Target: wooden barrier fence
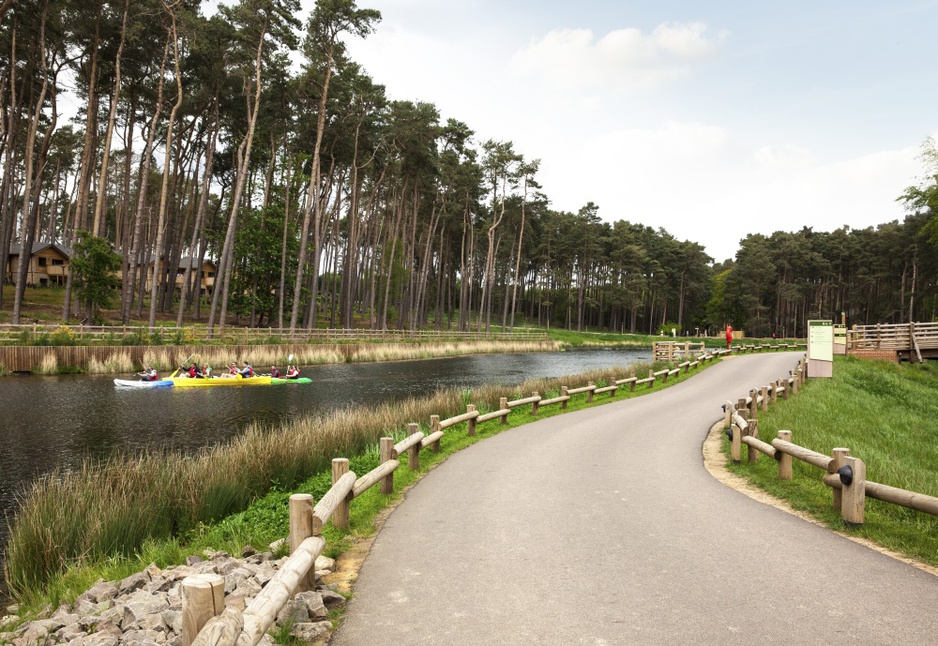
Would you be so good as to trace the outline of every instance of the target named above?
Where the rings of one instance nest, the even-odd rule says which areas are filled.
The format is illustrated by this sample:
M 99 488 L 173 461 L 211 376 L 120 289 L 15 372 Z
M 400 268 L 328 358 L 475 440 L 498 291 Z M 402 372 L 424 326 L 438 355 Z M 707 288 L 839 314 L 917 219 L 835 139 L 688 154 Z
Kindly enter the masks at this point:
M 505 425 L 513 409 L 530 405 L 532 415 L 537 415 L 541 407 L 558 403 L 565 410 L 572 395 L 586 393 L 590 403 L 596 394 L 607 393 L 614 397 L 618 388 L 627 384 L 632 392 L 637 384 L 648 383 L 652 386 L 655 380 L 697 367 L 726 352 L 705 353 L 673 370 L 659 371 L 644 379 L 633 377 L 612 380 L 611 385 L 598 387 L 592 382 L 577 388 L 562 387 L 560 396 L 544 400 L 536 391 L 531 396 L 509 401 L 505 396 L 500 399 L 499 409 L 482 414 L 471 403 L 464 414 L 441 420 L 438 415 L 431 416 L 428 435 L 424 434 L 416 423 L 408 423 L 407 436 L 396 443 L 391 437 L 380 438 L 380 465 L 361 477 L 349 470 L 348 458 L 335 458 L 332 462 L 332 487 L 317 504 L 309 494 L 292 494 L 289 502 L 291 555 L 255 598 L 240 612 L 232 606 L 226 607 L 224 599 L 224 578 L 196 574 L 182 581 L 183 619 L 183 646 L 255 646 L 274 622 L 278 613 L 294 594 L 314 588 L 314 563 L 326 546 L 321 533 L 330 520 L 336 528 L 347 529 L 349 525 L 349 508 L 352 501 L 377 484 L 382 494 L 393 493 L 394 472 L 400 467 L 399 458 L 407 452 L 409 470 L 420 470 L 420 450 L 428 448 L 437 452 L 447 430 L 466 422 L 468 435 L 475 435 L 477 424 L 498 418 Z
M 168 342 L 177 338 L 185 338 L 186 342 L 241 343 L 247 344 L 274 339 L 284 342 L 306 343 L 311 342 L 404 341 L 525 340 L 544 340 L 548 336 L 546 332 L 524 329 L 503 332 L 495 331 L 486 333 L 466 331 L 442 330 L 416 330 L 324 329 L 256 328 L 227 326 L 223 329 L 216 328 L 210 338 L 205 326 L 156 326 L 152 330 L 144 326 L 108 326 L 45 324 L 0 324 L 0 343 L 16 343 L 31 339 L 34 341 L 44 336 L 65 335 L 89 344 L 111 344 L 122 339 L 155 336 Z
M 778 436 L 768 443 L 760 439 L 757 412 L 768 410 L 768 405 L 776 403 L 779 395 L 786 399 L 792 394 L 797 394 L 806 377 L 806 365 L 803 358 L 787 378 L 751 391 L 747 397 L 739 399 L 735 404 L 729 401 L 724 404 L 724 427 L 731 440 L 731 458 L 736 464 L 741 462 L 743 445 L 747 445 L 747 462 L 756 462 L 762 453 L 778 461 L 778 476 L 780 480 L 791 480 L 793 476 L 792 459 L 796 458 L 825 472 L 821 480 L 832 489 L 833 508 L 839 510 L 844 521 L 856 525 L 863 524 L 865 516 L 865 499 L 868 497 L 938 516 L 938 498 L 866 480 L 866 465 L 861 459 L 851 455 L 850 448 L 834 448 L 829 456 L 792 443 L 792 430 L 778 430 Z

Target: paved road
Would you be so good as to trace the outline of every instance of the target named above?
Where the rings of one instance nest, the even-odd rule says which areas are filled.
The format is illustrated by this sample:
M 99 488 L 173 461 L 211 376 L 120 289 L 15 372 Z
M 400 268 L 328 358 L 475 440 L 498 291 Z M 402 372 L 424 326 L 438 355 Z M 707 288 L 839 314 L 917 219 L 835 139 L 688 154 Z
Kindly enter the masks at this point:
M 552 418 L 507 431 L 460 452 L 426 476 L 389 517 L 362 568 L 344 623 L 331 641 L 334 646 L 395 645 L 636 644 L 935 644 L 938 640 L 938 579 L 781 511 L 759 503 L 715 481 L 702 466 L 700 445 L 726 399 L 736 399 L 753 387 L 787 375 L 799 357 L 797 353 L 734 357 L 679 385 L 643 397 Z

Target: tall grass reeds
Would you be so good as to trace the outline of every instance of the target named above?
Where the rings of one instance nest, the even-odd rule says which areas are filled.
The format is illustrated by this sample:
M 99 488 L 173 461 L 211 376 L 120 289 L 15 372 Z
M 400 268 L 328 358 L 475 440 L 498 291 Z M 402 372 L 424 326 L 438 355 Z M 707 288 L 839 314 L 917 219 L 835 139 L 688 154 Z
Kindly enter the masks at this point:
M 309 476 L 327 468 L 333 457 L 351 457 L 367 450 L 382 436 L 403 434 L 408 422 L 427 422 L 432 414 L 445 418 L 465 412 L 466 403 L 474 403 L 481 412 L 496 410 L 501 396 L 513 397 L 536 390 L 543 394 L 558 393 L 562 385 L 574 387 L 591 380 L 599 384 L 648 370 L 646 364 L 626 368 L 598 370 L 572 377 L 530 380 L 516 387 L 492 385 L 470 390 L 444 389 L 419 399 L 413 398 L 368 408 L 350 408 L 319 416 L 294 419 L 274 428 L 253 425 L 232 441 L 194 454 L 150 453 L 133 456 L 116 456 L 104 461 L 88 460 L 74 470 L 60 470 L 37 481 L 22 495 L 12 522 L 3 569 L 11 592 L 20 598 L 42 593 L 46 585 L 69 566 L 137 553 L 150 539 L 184 539 L 207 524 L 243 510 L 274 487 L 286 492 Z

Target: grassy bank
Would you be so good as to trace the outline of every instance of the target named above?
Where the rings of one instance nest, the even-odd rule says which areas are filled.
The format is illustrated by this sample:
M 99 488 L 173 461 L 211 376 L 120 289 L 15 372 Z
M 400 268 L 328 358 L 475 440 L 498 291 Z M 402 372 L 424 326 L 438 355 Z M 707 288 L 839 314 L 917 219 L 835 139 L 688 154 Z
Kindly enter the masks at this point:
M 156 561 L 159 566 L 178 562 L 184 554 L 197 553 L 208 547 L 238 551 L 246 542 L 259 547 L 286 534 L 287 492 L 306 491 L 318 498 L 329 488 L 329 467 L 332 457 L 353 456 L 351 469 L 362 475 L 377 464 L 376 439 L 387 435 L 403 438 L 408 422 L 424 420 L 423 431 L 433 413 L 444 418 L 465 412 L 466 403 L 474 403 L 482 413 L 497 409 L 500 396 L 514 398 L 537 390 L 545 398 L 559 395 L 561 385 L 580 386 L 591 380 L 600 386 L 633 373 L 645 374 L 648 364 L 625 369 L 597 371 L 573 377 L 531 380 L 514 389 L 501 386 L 482 387 L 471 391 L 445 390 L 419 400 L 414 399 L 365 410 L 347 410 L 320 417 L 297 420 L 278 429 L 252 428 L 232 443 L 192 456 L 150 455 L 127 459 L 114 459 L 105 464 L 86 464 L 74 471 L 57 473 L 36 483 L 23 499 L 12 525 L 4 569 L 11 591 L 31 608 L 72 598 L 99 577 L 112 579 Z M 479 425 L 478 438 L 467 438 L 463 427 L 445 435 L 442 454 L 422 453 L 422 471 L 462 447 L 504 429 L 496 420 Z M 371 491 L 353 506 L 352 535 L 368 533 L 378 510 L 394 499 Z M 329 529 L 329 551 L 341 552 L 346 536 Z M 530 422 L 530 412 L 517 409 L 509 416 L 510 427 Z M 406 485 L 420 475 L 403 468 L 395 475 L 398 485 Z M 570 411 L 587 406 L 585 394 L 570 401 Z M 541 418 L 562 412 L 558 405 L 541 410 Z M 596 405 L 614 400 L 605 394 L 596 398 Z M 620 392 L 615 399 L 642 394 L 638 393 Z M 667 385 L 688 377 L 681 375 Z
M 763 439 L 776 437 L 779 429 L 792 430 L 794 443 L 827 455 L 836 447 L 845 447 L 867 464 L 867 480 L 938 497 L 938 364 L 899 364 L 838 357 L 834 365 L 834 378 L 809 380 L 800 395 L 759 415 L 759 432 Z M 938 567 L 938 517 L 867 498 L 865 524 L 859 527 L 846 526 L 831 505 L 831 490 L 821 482 L 822 471 L 795 459 L 793 480 L 788 482 L 778 480 L 775 460 L 763 459 L 754 465 L 730 465 L 731 470 L 746 477 L 771 494 L 789 501 L 797 509 L 807 512 L 833 529 L 872 540 L 891 549 Z M 724 439 L 724 448 L 728 456 L 729 443 Z

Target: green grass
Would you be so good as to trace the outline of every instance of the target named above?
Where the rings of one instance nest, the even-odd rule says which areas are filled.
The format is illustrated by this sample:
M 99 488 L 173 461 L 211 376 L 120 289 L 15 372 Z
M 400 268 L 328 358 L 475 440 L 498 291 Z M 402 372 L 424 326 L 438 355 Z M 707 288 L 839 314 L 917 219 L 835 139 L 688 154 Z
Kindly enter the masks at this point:
M 844 447 L 867 464 L 867 480 L 938 497 L 938 366 L 932 363 L 895 365 L 883 362 L 837 357 L 834 366 L 834 379 L 810 379 L 798 395 L 759 415 L 759 432 L 763 441 L 771 441 L 780 429 L 791 430 L 793 443 L 829 456 L 833 448 Z M 743 463 L 729 467 L 775 496 L 788 500 L 795 509 L 804 511 L 836 530 L 875 541 L 881 545 L 932 565 L 938 565 L 938 517 L 867 498 L 865 522 L 861 527 L 847 526 L 833 508 L 831 490 L 821 482 L 822 471 L 795 458 L 793 481 L 778 481 L 776 461 L 764 457 L 754 465 Z M 728 456 L 729 444 L 724 438 L 724 449 Z
M 378 437 L 391 436 L 398 440 L 405 436 L 407 423 L 439 414 L 443 419 L 465 412 L 465 405 L 474 402 L 481 414 L 498 408 L 499 397 L 520 398 L 536 390 L 544 399 L 559 395 L 561 385 L 575 387 L 593 380 L 599 388 L 632 371 L 620 370 L 595 371 L 575 377 L 531 380 L 514 389 L 491 385 L 470 391 L 444 390 L 422 400 L 410 400 L 369 410 L 341 411 L 319 418 L 298 420 L 278 429 L 252 429 L 230 444 L 191 458 L 166 454 L 93 465 L 39 481 L 22 502 L 13 522 L 4 570 L 12 590 L 28 613 L 72 600 L 100 577 L 112 580 L 140 570 L 152 561 L 161 567 L 182 562 L 185 555 L 220 549 L 238 554 L 247 543 L 262 551 L 271 542 L 288 534 L 288 493 L 310 493 L 318 501 L 331 486 L 330 462 L 333 457 L 350 457 L 350 469 L 362 476 L 378 464 Z M 404 464 L 395 474 L 395 494 L 383 495 L 374 486 L 351 504 L 350 529 L 342 532 L 328 525 L 324 533 L 327 543 L 326 554 L 334 557 L 346 550 L 356 539 L 374 532 L 376 516 L 428 470 L 462 448 L 510 428 L 534 421 L 529 406 L 514 408 L 505 426 L 496 419 L 477 425 L 477 436 L 468 437 L 465 423 L 446 431 L 439 453 L 422 450 L 420 471 L 412 471 Z M 642 386 L 633 394 L 623 387 L 614 398 L 602 393 L 589 405 L 586 394 L 574 395 L 568 403 L 568 412 L 648 393 Z M 656 385 L 655 390 L 671 386 L 698 373 L 700 368 Z M 559 404 L 541 408 L 538 419 L 564 413 Z M 647 372 L 648 364 L 631 368 L 641 376 Z

